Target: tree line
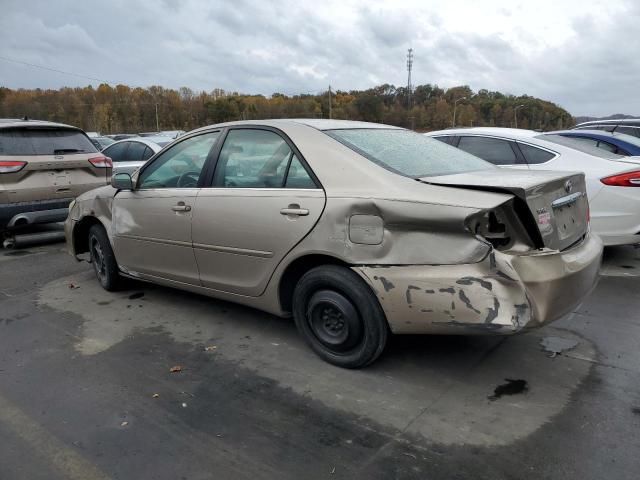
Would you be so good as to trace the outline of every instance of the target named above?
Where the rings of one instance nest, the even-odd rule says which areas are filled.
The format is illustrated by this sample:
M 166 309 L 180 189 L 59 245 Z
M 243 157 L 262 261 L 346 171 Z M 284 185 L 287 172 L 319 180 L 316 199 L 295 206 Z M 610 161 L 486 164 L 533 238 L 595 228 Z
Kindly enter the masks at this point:
M 386 84 L 365 90 L 341 91 L 294 95 L 275 93 L 270 96 L 244 94 L 217 89 L 197 92 L 185 87 L 176 90 L 155 86 L 144 88 L 133 88 L 123 85 L 102 84 L 97 87 L 84 87 L 53 89 L 12 89 L 0 87 L 0 118 L 30 118 L 64 123 L 105 134 L 118 133 L 137 133 L 147 131 L 179 129 L 188 130 L 202 126 L 231 120 L 298 117 L 346 119 L 385 123 L 425 131 L 451 127 L 455 121 L 455 126 L 486 126 L 513 127 L 550 130 L 573 126 L 574 120 L 568 112 L 554 103 L 525 95 L 517 96 L 486 90 L 473 91 L 467 85 L 444 89 L 432 84 L 418 85 L 409 92 L 408 88 Z

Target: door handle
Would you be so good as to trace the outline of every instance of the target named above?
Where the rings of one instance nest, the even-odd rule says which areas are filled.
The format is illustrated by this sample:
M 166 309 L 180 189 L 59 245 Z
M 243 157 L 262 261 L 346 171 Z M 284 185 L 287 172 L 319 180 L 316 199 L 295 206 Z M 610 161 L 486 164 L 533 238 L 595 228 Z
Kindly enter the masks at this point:
M 191 211 L 191 207 L 190 205 L 186 205 L 182 202 L 181 202 L 176 205 L 172 207 L 172 210 L 176 212 L 187 212 Z
M 301 208 L 297 207 L 299 208 L 283 208 L 279 211 L 282 215 L 295 216 L 305 216 L 309 215 L 309 210 L 307 209 Z

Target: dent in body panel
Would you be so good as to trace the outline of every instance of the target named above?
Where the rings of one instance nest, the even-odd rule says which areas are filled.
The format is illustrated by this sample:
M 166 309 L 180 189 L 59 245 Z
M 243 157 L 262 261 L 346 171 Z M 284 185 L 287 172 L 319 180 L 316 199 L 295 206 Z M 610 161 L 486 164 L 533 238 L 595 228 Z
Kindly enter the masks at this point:
M 488 258 L 481 262 L 474 264 L 447 266 L 396 266 L 387 268 L 385 278 L 393 281 L 397 288 L 379 299 L 388 319 L 391 330 L 396 333 L 513 333 L 523 328 L 533 320 L 525 290 L 519 280 L 510 277 L 516 277 L 507 261 Z M 376 290 L 380 284 L 377 266 L 353 267 Z M 498 271 L 506 271 L 508 274 L 498 275 Z
M 338 197 L 328 197 L 325 211 L 313 230 L 296 249 L 314 252 L 323 252 L 337 257 L 349 264 L 367 264 L 382 265 L 449 264 L 472 263 L 480 261 L 488 254 L 490 247 L 473 236 L 465 227 L 465 218 L 479 210 L 471 207 L 450 206 L 411 201 L 402 201 L 368 198 Z M 377 230 L 374 218 L 382 219 L 382 240 L 376 244 L 356 243 L 352 241 L 353 231 L 349 229 L 354 217 L 367 220 Z

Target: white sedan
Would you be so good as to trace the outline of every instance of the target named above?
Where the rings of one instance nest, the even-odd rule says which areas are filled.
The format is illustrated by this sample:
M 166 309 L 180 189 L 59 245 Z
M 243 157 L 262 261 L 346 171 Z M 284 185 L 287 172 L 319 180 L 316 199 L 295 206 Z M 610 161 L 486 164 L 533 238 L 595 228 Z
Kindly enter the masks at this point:
M 605 245 L 640 244 L 640 157 L 623 157 L 561 136 L 520 129 L 482 127 L 480 128 L 454 129 L 430 132 L 425 134 L 472 154 L 501 167 L 525 169 L 572 171 L 583 171 L 586 177 L 588 198 L 590 202 L 591 224 L 592 230 L 601 237 Z

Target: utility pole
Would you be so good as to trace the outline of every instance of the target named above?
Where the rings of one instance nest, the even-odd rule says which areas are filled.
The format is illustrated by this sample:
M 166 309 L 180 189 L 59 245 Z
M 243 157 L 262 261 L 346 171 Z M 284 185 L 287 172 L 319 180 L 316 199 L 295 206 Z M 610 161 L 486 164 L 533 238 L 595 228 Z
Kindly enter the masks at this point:
M 158 108 L 158 103 L 155 104 L 155 108 L 156 126 L 156 131 L 159 132 L 159 125 Z
M 456 115 L 457 103 L 462 100 L 464 100 L 468 97 L 464 96 L 454 100 L 454 106 L 452 123 L 452 127 L 456 128 L 455 127 L 456 121 Z
M 517 106 L 514 109 L 514 126 L 517 130 L 518 127 L 517 122 L 517 110 L 526 106 L 522 104 Z
M 414 55 L 413 54 L 413 49 L 409 47 L 408 51 L 406 64 L 408 73 L 407 89 L 407 93 L 408 99 L 407 107 L 410 111 L 411 107 L 411 96 L 412 92 L 411 75 Z
M 331 87 L 330 84 L 328 88 L 329 104 L 329 119 L 332 119 L 332 96 Z

